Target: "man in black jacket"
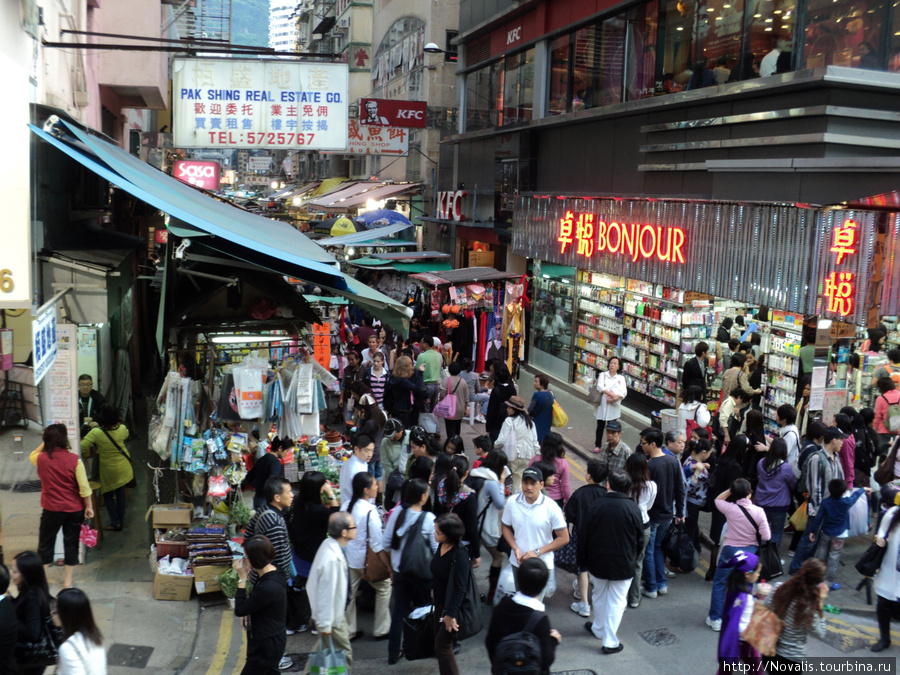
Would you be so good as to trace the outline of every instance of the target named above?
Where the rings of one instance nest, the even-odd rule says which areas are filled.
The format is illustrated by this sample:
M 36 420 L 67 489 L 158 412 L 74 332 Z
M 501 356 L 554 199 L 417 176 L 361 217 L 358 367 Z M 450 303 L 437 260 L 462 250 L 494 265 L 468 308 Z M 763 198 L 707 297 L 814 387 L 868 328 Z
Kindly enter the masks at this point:
M 585 528 L 585 532 L 591 516 L 596 509 L 596 504 L 607 492 L 605 485 L 607 472 L 606 466 L 601 461 L 592 459 L 588 461 L 586 468 L 586 484 L 575 491 L 565 506 L 564 513 L 567 522 L 573 526 L 574 537 L 578 537 L 579 528 Z M 577 602 L 571 603 L 571 610 L 585 617 L 590 617 L 590 607 L 587 601 L 589 590 L 589 582 L 587 568 L 581 567 L 576 581 L 577 585 L 576 598 Z
M 628 592 L 634 573 L 635 565 L 643 544 L 643 525 L 640 510 L 634 501 L 626 495 L 631 486 L 631 479 L 625 471 L 617 469 L 611 472 L 607 479 L 607 494 L 595 503 L 595 509 L 583 534 L 591 535 L 577 538 L 577 559 L 579 566 L 588 569 L 594 588 L 592 597 L 594 621 L 585 623 L 585 628 L 593 635 L 603 641 L 602 654 L 613 654 L 622 651 L 623 646 L 618 640 L 616 633 L 625 610 Z
M 706 380 L 706 360 L 709 350 L 709 346 L 706 342 L 702 341 L 695 345 L 694 350 L 695 356 L 686 362 L 683 369 L 682 380 L 682 393 L 692 386 L 697 386 L 701 388 L 704 396 L 701 400 L 706 400 L 707 383 Z

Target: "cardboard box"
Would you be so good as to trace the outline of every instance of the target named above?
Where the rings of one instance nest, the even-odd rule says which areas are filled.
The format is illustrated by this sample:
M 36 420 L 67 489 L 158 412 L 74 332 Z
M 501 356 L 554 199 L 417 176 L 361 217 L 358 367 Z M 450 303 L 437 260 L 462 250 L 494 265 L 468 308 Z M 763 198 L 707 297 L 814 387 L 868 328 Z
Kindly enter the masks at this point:
M 156 600 L 169 601 L 190 601 L 195 578 L 191 575 L 174 575 L 162 574 L 157 570 L 155 575 L 154 584 L 154 596 Z
M 152 518 L 152 527 L 156 529 L 167 529 L 177 527 L 188 528 L 193 520 L 193 505 L 184 503 L 178 503 L 176 504 L 158 504 L 150 507 Z
M 194 585 L 198 594 L 210 593 L 221 590 L 218 578 L 231 567 L 227 565 L 202 565 L 193 568 L 194 576 Z
M 494 267 L 494 251 L 469 251 L 469 267 Z
M 177 542 L 164 539 L 165 531 L 157 530 L 155 533 L 155 541 L 157 553 L 157 558 L 161 558 L 168 556 L 175 558 L 188 558 L 188 545 L 186 541 L 181 541 Z

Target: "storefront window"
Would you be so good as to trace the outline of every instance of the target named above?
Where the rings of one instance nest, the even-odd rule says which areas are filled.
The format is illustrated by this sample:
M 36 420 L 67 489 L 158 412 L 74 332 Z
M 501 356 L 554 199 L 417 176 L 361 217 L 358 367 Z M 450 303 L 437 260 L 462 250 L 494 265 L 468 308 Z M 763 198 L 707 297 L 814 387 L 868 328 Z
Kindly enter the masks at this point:
M 881 38 L 884 21 L 885 5 L 877 0 L 810 0 L 807 11 L 808 15 L 805 34 L 804 67 L 810 68 L 828 65 L 874 69 L 883 69 L 884 51 Z
M 570 111 L 572 92 L 569 86 L 571 79 L 569 75 L 571 39 L 569 35 L 564 35 L 550 42 L 550 78 L 548 111 L 550 115 L 557 115 Z
M 581 29 L 574 34 L 573 75 L 573 92 L 572 107 L 574 111 L 621 102 L 624 59 L 624 31 L 625 23 L 623 17 L 619 16 Z
M 506 68 L 503 86 L 503 108 L 500 119 L 500 124 L 505 125 L 526 122 L 532 120 L 533 104 L 534 64 L 534 50 L 530 49 L 524 52 L 510 56 L 506 58 Z
M 900 11 L 895 7 L 893 14 L 893 24 L 891 30 L 891 46 L 888 64 L 888 70 L 892 72 L 900 72 Z
M 575 268 L 544 262 L 535 273 L 535 294 L 532 337 L 532 350 L 529 362 L 538 369 L 568 382 L 571 358 L 573 313 L 575 296 Z
M 502 60 L 470 73 L 466 76 L 467 86 L 466 126 L 467 130 L 478 130 L 498 126 L 502 107 L 501 93 L 502 89 L 503 63 Z
M 655 95 L 655 84 L 656 48 L 658 12 L 658 0 L 652 0 L 635 7 L 626 14 L 626 24 L 629 37 L 625 71 L 627 76 L 626 89 L 626 100 L 635 100 Z
M 662 0 L 659 17 L 662 55 L 657 62 L 661 64 L 657 78 L 660 82 L 661 93 L 670 93 L 685 90 L 693 72 L 691 66 L 693 55 L 693 44 L 695 24 L 696 3 L 689 0 Z
M 791 52 L 796 16 L 795 0 L 751 0 L 748 12 L 750 22 L 745 43 L 745 50 L 738 79 L 744 80 L 790 71 L 792 67 L 792 56 Z
M 696 42 L 696 59 L 691 77 L 688 82 L 687 89 L 691 89 L 724 84 L 729 80 L 732 70 L 739 61 L 744 5 L 743 0 L 700 0 L 698 4 L 698 20 Z

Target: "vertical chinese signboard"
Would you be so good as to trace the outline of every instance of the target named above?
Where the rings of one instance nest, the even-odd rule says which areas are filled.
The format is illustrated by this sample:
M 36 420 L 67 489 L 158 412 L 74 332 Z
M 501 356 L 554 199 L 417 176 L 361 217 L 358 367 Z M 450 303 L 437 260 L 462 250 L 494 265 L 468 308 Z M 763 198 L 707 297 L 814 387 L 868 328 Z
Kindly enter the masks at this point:
M 819 310 L 825 316 L 845 323 L 861 325 L 866 321 L 866 295 L 871 268 L 874 234 L 873 214 L 838 211 L 826 212 L 823 217 L 831 221 L 825 224 L 831 226 L 823 228 L 825 240 L 821 249 L 823 254 L 822 263 Z
M 349 70 L 345 64 L 226 59 L 174 59 L 173 64 L 173 133 L 175 146 L 181 148 L 266 148 L 324 150 L 343 150 L 347 144 Z
M 32 321 L 34 385 L 38 385 L 47 373 L 56 360 L 58 347 L 57 342 L 57 310 L 55 304 L 40 314 Z

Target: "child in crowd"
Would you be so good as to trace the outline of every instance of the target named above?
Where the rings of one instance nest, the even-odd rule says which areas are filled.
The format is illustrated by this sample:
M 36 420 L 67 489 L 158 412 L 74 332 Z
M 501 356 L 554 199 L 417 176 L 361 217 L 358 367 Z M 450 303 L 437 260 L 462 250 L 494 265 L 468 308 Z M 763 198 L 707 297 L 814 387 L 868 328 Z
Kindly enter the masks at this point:
M 830 585 L 830 590 L 839 590 L 842 586 L 835 579 L 845 541 L 849 534 L 850 519 L 849 515 L 852 505 L 864 495 L 871 492 L 870 488 L 856 488 L 851 495 L 843 496 L 847 489 L 846 480 L 836 477 L 828 483 L 829 496 L 822 500 L 821 506 L 807 528 L 811 542 L 817 542 L 816 557 L 827 564 L 827 581 Z
M 707 440 L 690 441 L 688 447 L 690 455 L 685 461 L 683 469 L 687 483 L 686 499 L 687 503 L 687 515 L 685 523 L 686 530 L 698 552 L 701 551 L 699 523 L 699 513 L 706 507 L 709 488 L 709 473 L 710 465 L 708 461 L 711 451 L 711 443 Z
M 473 469 L 480 467 L 483 461 L 486 457 L 493 449 L 493 444 L 489 435 L 483 435 L 474 439 L 473 443 L 476 459 L 473 465 Z
M 740 638 L 749 625 L 753 612 L 754 600 L 752 594 L 753 584 L 759 579 L 761 568 L 758 558 L 755 554 L 739 550 L 734 557 L 719 564 L 724 568 L 731 568 L 727 583 L 722 626 L 718 647 L 719 673 L 736 672 L 759 672 L 761 668 L 761 658 L 759 653 L 753 646 Z
M 444 452 L 451 455 L 456 455 L 460 454 L 465 455 L 465 447 L 462 438 L 458 436 L 454 436 L 448 438 L 445 442 L 443 449 Z

